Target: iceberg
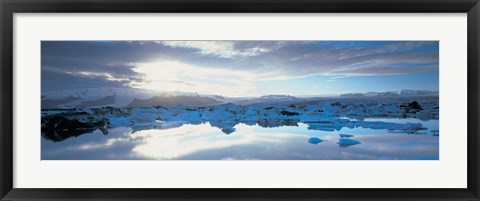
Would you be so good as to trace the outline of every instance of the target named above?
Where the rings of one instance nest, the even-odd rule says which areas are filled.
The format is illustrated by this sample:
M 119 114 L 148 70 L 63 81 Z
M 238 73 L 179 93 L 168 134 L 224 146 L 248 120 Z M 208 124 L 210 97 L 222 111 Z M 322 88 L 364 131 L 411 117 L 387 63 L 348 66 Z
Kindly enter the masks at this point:
M 42 110 L 42 130 L 53 132 L 61 132 L 60 128 L 52 127 L 51 120 L 57 118 L 62 118 L 66 121 L 71 121 L 82 127 L 87 127 L 91 129 L 97 129 L 97 122 L 104 122 L 107 128 L 126 126 L 135 127 L 135 129 L 166 129 L 179 127 L 185 124 L 198 124 L 207 123 L 220 129 L 223 133 L 228 134 L 235 132 L 234 126 L 238 124 L 256 125 L 266 128 L 286 126 L 296 126 L 300 123 L 308 125 L 308 130 L 331 131 L 339 131 L 344 128 L 354 129 L 358 127 L 370 129 L 386 129 L 392 133 L 425 134 L 426 130 L 421 123 L 398 123 L 378 121 L 367 121 L 371 118 L 405 118 L 438 119 L 438 99 L 430 98 L 420 99 L 385 99 L 377 98 L 373 99 L 339 98 L 301 102 L 301 98 L 296 99 L 296 102 L 282 103 L 277 102 L 247 105 L 239 105 L 232 103 L 196 107 L 192 106 L 179 105 L 172 107 L 164 107 L 160 106 L 148 107 L 118 108 L 110 107 L 66 109 L 50 109 Z M 340 134 L 341 138 L 354 137 L 347 134 Z M 438 134 L 433 130 L 431 134 Z
M 221 129 L 222 132 L 228 135 L 234 132 L 236 129 L 232 127 L 225 127 Z
M 348 134 L 340 134 L 338 135 L 342 138 L 347 138 L 354 137 L 354 135 Z
M 340 138 L 338 142 L 336 143 L 339 144 L 340 147 L 348 147 L 353 145 L 360 144 L 360 142 L 356 140 L 348 139 L 344 138 Z
M 322 142 L 324 141 L 319 138 L 315 137 L 311 137 L 308 142 L 311 144 L 317 144 Z

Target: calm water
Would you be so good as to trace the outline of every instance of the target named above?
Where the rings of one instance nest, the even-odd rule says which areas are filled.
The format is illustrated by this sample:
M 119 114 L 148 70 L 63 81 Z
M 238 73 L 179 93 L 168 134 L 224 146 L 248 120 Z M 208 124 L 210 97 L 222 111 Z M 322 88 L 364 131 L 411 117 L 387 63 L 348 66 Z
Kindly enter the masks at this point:
M 218 128 L 212 127 L 209 123 L 196 125 L 184 125 L 180 127 L 163 130 L 143 130 L 134 132 L 128 127 L 122 127 L 110 129 L 108 134 L 104 135 L 98 130 L 92 133 L 69 138 L 63 141 L 55 142 L 42 138 L 41 155 L 42 160 L 76 160 L 80 159 L 95 160 L 113 159 L 118 160 L 141 159 L 152 159 L 163 160 L 168 159 L 199 160 L 312 160 L 324 159 L 329 160 L 386 160 L 395 159 L 418 160 L 439 160 L 439 137 L 432 135 L 431 130 L 438 130 L 438 120 L 423 121 L 411 119 L 368 119 L 364 121 L 379 121 L 401 123 L 409 122 L 414 123 L 420 123 L 429 130 L 424 134 L 390 133 L 384 129 L 343 128 L 339 131 L 330 131 L 308 130 L 307 125 L 299 123 L 299 127 L 291 126 L 286 126 L 274 128 L 263 128 L 259 126 L 250 126 L 239 124 L 235 126 L 235 132 L 227 135 Z M 361 142 L 344 148 L 337 143 L 340 138 L 339 134 L 351 134 L 355 137 L 347 138 Z M 319 138 L 324 141 L 317 144 L 309 144 L 309 139 L 313 137 Z

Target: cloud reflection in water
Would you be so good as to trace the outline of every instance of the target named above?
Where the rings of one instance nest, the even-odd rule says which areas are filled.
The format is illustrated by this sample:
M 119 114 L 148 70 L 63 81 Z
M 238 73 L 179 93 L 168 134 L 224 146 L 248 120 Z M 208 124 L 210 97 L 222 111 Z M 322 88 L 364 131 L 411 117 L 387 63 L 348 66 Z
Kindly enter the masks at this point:
M 235 126 L 236 131 L 226 136 L 220 129 L 213 127 L 207 123 L 196 125 L 184 125 L 180 127 L 162 130 L 154 129 L 137 131 L 133 133 L 131 128 L 115 128 L 110 130 L 108 135 L 104 136 L 98 130 L 91 134 L 85 135 L 59 142 L 53 142 L 42 138 L 42 160 L 109 159 L 121 160 L 140 159 L 146 159 L 217 160 L 222 159 L 245 160 L 283 160 L 330 159 L 334 160 L 343 159 L 354 160 L 358 159 L 365 160 L 392 159 L 411 159 L 438 160 L 438 137 L 430 135 L 410 135 L 402 133 L 389 133 L 385 130 L 379 130 L 359 128 L 350 129 L 345 127 L 340 131 L 328 131 L 308 130 L 306 125 L 300 123 L 298 127 L 292 126 L 286 126 L 274 128 L 264 128 L 257 126 L 250 126 L 239 124 Z M 342 148 L 336 143 L 340 133 L 356 134 L 353 138 L 361 143 L 350 147 Z M 311 137 L 317 137 L 325 142 L 314 145 L 308 142 Z M 429 124 L 438 126 L 438 121 L 435 122 Z

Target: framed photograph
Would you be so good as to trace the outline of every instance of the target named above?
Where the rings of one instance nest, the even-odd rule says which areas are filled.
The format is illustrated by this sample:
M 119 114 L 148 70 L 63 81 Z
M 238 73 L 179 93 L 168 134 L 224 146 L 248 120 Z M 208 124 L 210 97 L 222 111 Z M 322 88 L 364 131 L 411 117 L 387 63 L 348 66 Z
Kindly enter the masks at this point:
M 389 1 L 293 1 L 289 0 L 231 1 L 192 0 L 178 1 L 149 0 L 145 1 L 118 0 L 66 1 L 5 1 L 0 3 L 2 17 L 1 46 L 2 82 L 0 170 L 1 200 L 353 200 L 479 200 L 478 69 L 479 6 L 477 0 Z

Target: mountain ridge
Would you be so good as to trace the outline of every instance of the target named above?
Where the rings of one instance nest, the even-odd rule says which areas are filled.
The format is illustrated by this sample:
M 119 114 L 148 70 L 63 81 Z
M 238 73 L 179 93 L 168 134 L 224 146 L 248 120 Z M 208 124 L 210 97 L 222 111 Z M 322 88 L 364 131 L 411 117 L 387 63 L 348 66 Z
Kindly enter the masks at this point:
M 88 107 L 103 107 L 107 106 L 118 107 L 146 107 L 157 106 L 172 107 L 177 105 L 196 106 L 205 106 L 229 103 L 234 103 L 244 105 L 269 103 L 278 102 L 292 102 L 304 100 L 309 100 L 317 98 L 327 98 L 324 96 L 311 96 L 308 98 L 304 98 L 283 94 L 273 94 L 254 97 L 235 98 L 218 95 L 211 95 L 186 92 L 155 92 L 146 90 L 130 88 L 90 88 L 78 90 L 67 90 L 42 93 L 41 98 L 41 103 L 42 109 L 64 109 Z M 333 98 L 364 98 L 387 97 L 399 97 L 420 96 L 439 95 L 439 90 L 416 90 L 406 89 L 401 91 L 379 92 L 351 93 L 346 93 L 335 96 L 327 96 Z

